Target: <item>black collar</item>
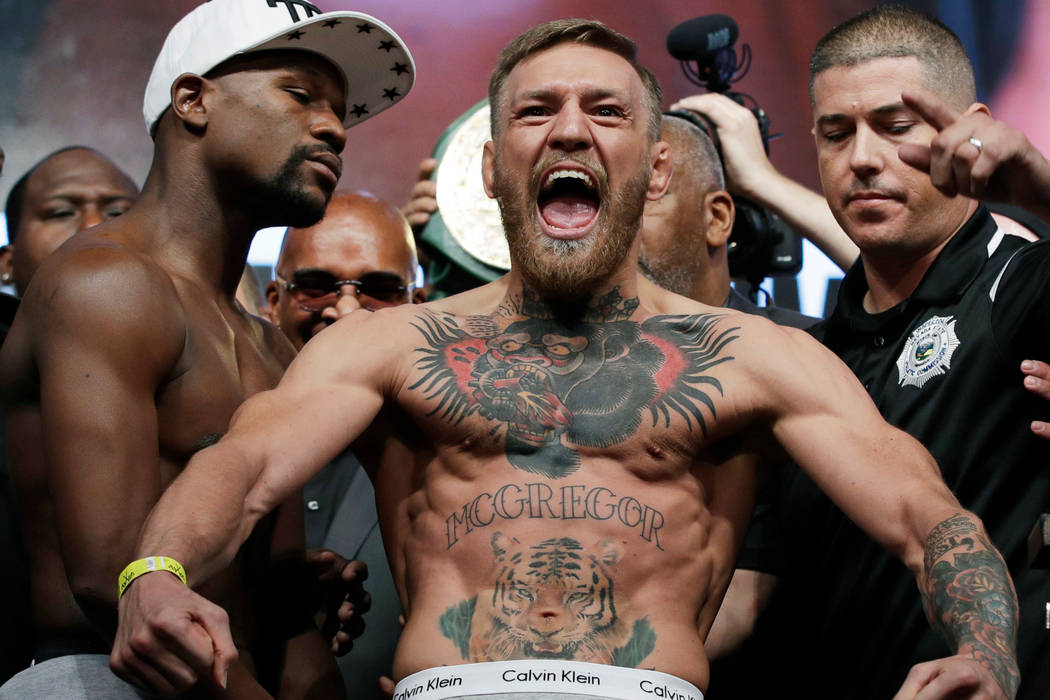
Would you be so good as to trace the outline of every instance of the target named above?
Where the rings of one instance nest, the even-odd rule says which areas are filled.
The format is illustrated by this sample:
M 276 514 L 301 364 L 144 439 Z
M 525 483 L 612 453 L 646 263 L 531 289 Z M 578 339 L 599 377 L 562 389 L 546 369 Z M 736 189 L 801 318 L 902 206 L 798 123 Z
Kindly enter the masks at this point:
M 835 309 L 829 321 L 833 325 L 845 323 L 853 330 L 870 331 L 880 327 L 889 320 L 901 316 L 910 308 L 949 303 L 960 298 L 977 277 L 989 257 L 987 246 L 999 228 L 985 206 L 979 206 L 967 222 L 955 233 L 930 266 L 912 295 L 892 308 L 876 314 L 869 313 L 863 309 L 863 299 L 869 290 L 862 262 L 858 259 L 844 277 Z

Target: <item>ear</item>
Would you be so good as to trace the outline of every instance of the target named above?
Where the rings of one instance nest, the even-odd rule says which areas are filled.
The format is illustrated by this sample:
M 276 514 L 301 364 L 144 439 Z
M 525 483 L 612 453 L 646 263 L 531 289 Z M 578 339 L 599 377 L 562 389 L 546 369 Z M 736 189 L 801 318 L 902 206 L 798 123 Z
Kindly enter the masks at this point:
M 502 557 L 519 541 L 515 538 L 511 538 L 505 535 L 499 530 L 490 537 L 490 544 L 496 557 Z
M 278 282 L 272 279 L 266 286 L 264 295 L 266 300 L 267 307 L 265 310 L 265 316 L 276 326 L 280 328 L 278 308 L 277 308 L 279 296 Z
M 669 185 L 673 168 L 670 147 L 665 141 L 659 141 L 652 145 L 650 151 L 652 166 L 651 175 L 646 198 L 651 201 L 660 199 Z
M 974 102 L 964 111 L 962 116 L 979 113 L 982 113 L 990 117 L 991 113 L 990 108 L 986 105 L 982 103 Z
M 14 244 L 10 244 L 0 247 L 0 284 L 11 284 L 13 279 L 13 260 Z
M 726 246 L 730 237 L 735 219 L 735 207 L 731 196 L 725 190 L 715 190 L 707 193 L 704 197 L 703 208 L 707 215 L 707 221 L 706 240 L 708 247 L 714 248 Z
M 624 553 L 624 547 L 620 541 L 612 538 L 607 538 L 599 541 L 599 560 L 606 566 L 613 566 L 621 559 Z
M 203 130 L 207 125 L 207 115 L 204 100 L 204 95 L 211 90 L 211 81 L 195 74 L 188 73 L 180 75 L 173 83 L 171 90 L 171 107 L 177 118 L 195 130 Z
M 485 192 L 489 198 L 495 199 L 494 188 L 493 190 L 495 161 L 495 149 L 494 142 L 490 140 L 485 143 L 483 150 L 482 172 Z

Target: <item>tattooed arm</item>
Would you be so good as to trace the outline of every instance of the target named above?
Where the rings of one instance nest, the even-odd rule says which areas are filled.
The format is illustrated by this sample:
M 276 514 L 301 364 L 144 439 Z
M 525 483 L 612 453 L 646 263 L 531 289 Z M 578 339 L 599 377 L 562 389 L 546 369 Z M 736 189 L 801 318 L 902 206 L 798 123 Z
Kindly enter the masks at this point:
M 827 350 L 803 334 L 776 327 L 767 343 L 748 343 L 747 348 L 777 347 L 776 353 L 761 354 L 762 363 L 748 363 L 761 369 L 755 380 L 768 389 L 774 436 L 818 486 L 861 528 L 898 557 L 914 572 L 929 620 L 956 652 L 952 657 L 915 666 L 897 698 L 928 697 L 1013 697 L 1018 683 L 1015 643 L 1018 604 L 1012 583 L 999 554 L 991 544 L 978 518 L 963 509 L 944 483 L 934 460 L 916 440 L 885 422 L 851 372 Z
M 959 654 L 973 660 L 990 671 L 1004 696 L 1012 698 L 1016 693 L 1020 678 L 1016 658 L 1016 629 L 1018 618 L 1018 602 L 1005 564 L 974 515 L 960 513 L 941 522 L 931 531 L 925 542 L 924 579 L 920 585 L 925 611 L 932 624 Z M 969 689 L 976 691 L 982 682 L 979 676 L 959 677 L 945 674 L 942 662 L 936 661 L 916 666 L 909 675 L 900 694 L 906 696 L 923 688 L 941 684 L 946 690 Z M 986 688 L 986 692 L 994 696 L 994 689 Z

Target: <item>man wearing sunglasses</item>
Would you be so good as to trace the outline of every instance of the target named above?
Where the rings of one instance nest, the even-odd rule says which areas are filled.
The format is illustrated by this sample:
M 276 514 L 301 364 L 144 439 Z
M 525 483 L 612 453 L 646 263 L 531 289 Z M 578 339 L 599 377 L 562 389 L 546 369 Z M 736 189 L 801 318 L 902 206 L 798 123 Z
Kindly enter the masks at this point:
M 400 304 L 425 302 L 425 292 L 414 284 L 418 264 L 414 242 L 407 221 L 395 208 L 367 192 L 334 194 L 320 223 L 308 228 L 289 228 L 284 239 L 273 279 L 265 289 L 269 316 L 299 351 L 315 335 L 339 318 L 362 308 L 371 311 Z M 352 652 L 338 659 L 348 698 L 381 698 L 378 681 L 381 674 L 392 674 L 393 655 L 401 629 L 397 619 L 401 609 L 379 531 L 373 486 L 357 459 L 347 449 L 303 487 L 304 510 L 307 546 L 330 549 L 368 564 L 368 587 L 372 599 L 367 634 L 354 642 Z
M 321 223 L 308 228 L 288 228 L 275 270 L 275 279 L 265 288 L 270 320 L 280 328 L 298 350 L 313 336 L 342 316 L 359 308 L 371 311 L 407 303 L 421 303 L 426 300 L 423 290 L 415 287 L 417 259 L 410 228 L 398 211 L 366 191 L 333 195 Z

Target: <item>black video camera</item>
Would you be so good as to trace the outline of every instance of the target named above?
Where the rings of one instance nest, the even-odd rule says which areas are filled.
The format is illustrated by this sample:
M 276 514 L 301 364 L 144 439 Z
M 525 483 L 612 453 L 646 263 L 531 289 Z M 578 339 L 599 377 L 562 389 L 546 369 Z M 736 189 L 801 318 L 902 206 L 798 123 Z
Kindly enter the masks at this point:
M 769 154 L 770 118 L 750 95 L 730 90 L 731 84 L 741 79 L 750 68 L 751 54 L 749 45 L 744 44 L 739 62 L 734 47 L 739 31 L 735 21 L 726 15 L 711 14 L 683 22 L 671 31 L 667 39 L 667 48 L 672 57 L 680 60 L 683 71 L 689 81 L 712 92 L 720 93 L 751 110 L 757 121 L 765 151 Z M 765 277 L 773 275 L 796 275 L 802 267 L 802 243 L 800 237 L 776 215 L 748 198 L 734 195 L 736 217 L 728 249 L 730 272 L 733 277 L 746 280 L 755 288 Z M 704 114 L 677 110 L 666 114 L 689 120 L 711 136 L 724 167 L 724 158 L 716 127 Z

